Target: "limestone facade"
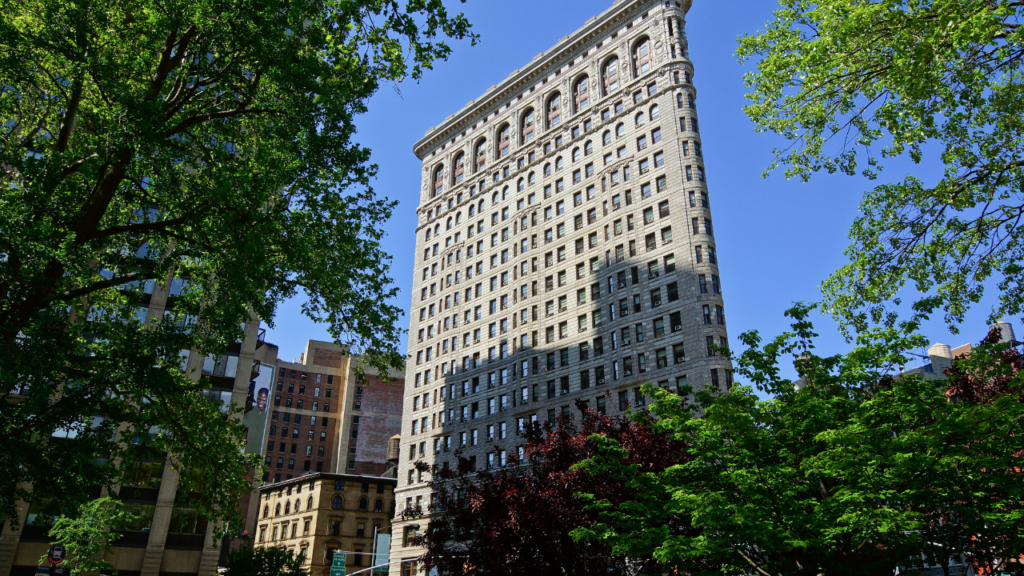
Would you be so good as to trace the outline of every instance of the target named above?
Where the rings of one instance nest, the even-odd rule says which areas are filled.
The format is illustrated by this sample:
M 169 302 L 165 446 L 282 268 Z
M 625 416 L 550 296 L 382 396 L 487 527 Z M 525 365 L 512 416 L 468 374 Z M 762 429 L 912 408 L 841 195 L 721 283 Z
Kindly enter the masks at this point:
M 345 474 L 316 473 L 264 486 L 259 491 L 259 516 L 254 542 L 255 547 L 280 546 L 304 557 L 304 566 L 312 576 L 328 575 L 335 553 L 346 553 L 347 574 L 371 565 L 374 538 L 377 533 L 387 533 L 390 529 L 390 518 L 394 513 L 394 495 L 395 479 Z
M 391 574 L 413 574 L 421 569 L 407 562 L 423 552 L 408 544 L 411 536 L 425 529 L 430 513 L 429 474 L 413 468 L 420 459 L 439 468 L 454 467 L 457 449 L 480 469 L 505 465 L 521 446 L 517 430 L 527 422 L 579 415 L 576 400 L 611 415 L 645 403 L 638 386 L 649 381 L 677 391 L 679 385 L 726 390 L 732 381 L 731 364 L 710 345 L 728 346 L 724 307 L 709 192 L 703 160 L 693 66 L 688 57 L 684 23 L 690 1 L 621 0 L 437 126 L 414 146 L 422 166 L 407 372 L 391 560 Z M 402 520 L 403 509 L 422 515 Z

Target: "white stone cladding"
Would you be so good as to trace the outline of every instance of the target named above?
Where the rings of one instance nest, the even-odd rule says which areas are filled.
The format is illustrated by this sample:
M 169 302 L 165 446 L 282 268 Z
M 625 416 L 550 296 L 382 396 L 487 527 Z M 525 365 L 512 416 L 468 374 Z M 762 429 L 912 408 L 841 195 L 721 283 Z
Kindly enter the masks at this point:
M 682 377 L 695 389 L 712 387 L 713 374 L 722 390 L 731 383 L 731 365 L 725 357 L 708 354 L 708 337 L 717 345 L 728 344 L 710 207 L 697 123 L 696 94 L 683 25 L 690 2 L 622 0 L 428 132 L 413 148 L 423 162 L 398 483 L 391 560 L 416 559 L 424 550 L 406 545 L 407 528 L 426 529 L 430 511 L 429 475 L 414 470 L 416 461 L 455 468 L 457 449 L 481 468 L 500 465 L 519 449 L 518 423 L 568 413 L 578 418 L 577 399 L 619 414 L 622 391 L 634 407 L 638 386 L 647 381 L 676 389 Z M 585 109 L 575 89 L 584 74 L 588 79 Z M 401 513 L 410 505 L 424 510 L 421 517 L 403 519 Z M 390 567 L 393 575 L 411 573 L 397 562 Z M 647 59 L 636 50 L 648 39 Z M 617 57 L 616 75 L 605 67 Z M 525 121 L 532 109 L 532 129 Z

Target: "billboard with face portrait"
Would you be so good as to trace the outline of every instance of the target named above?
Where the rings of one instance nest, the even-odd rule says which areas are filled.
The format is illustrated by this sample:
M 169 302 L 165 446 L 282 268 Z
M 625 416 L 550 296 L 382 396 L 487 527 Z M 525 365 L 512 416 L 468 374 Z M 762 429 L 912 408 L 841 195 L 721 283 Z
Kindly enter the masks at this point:
M 269 414 L 268 407 L 269 392 L 272 385 L 275 369 L 273 365 L 258 363 L 254 368 L 254 372 L 259 371 L 254 379 L 250 381 L 245 411 L 242 420 L 244 425 L 248 430 L 246 441 L 246 452 L 262 454 L 265 448 L 264 435 Z

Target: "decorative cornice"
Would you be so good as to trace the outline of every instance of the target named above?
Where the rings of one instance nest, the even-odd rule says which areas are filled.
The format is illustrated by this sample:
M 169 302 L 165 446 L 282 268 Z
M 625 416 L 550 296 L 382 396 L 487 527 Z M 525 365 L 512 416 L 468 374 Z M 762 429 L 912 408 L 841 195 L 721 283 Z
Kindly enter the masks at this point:
M 564 37 L 553 47 L 533 58 L 529 64 L 511 73 L 502 83 L 492 86 L 480 97 L 470 102 L 457 112 L 447 117 L 444 122 L 428 130 L 422 139 L 415 143 L 413 150 L 417 157 L 422 160 L 426 153 L 462 131 L 464 126 L 479 121 L 496 110 L 502 105 L 533 85 L 555 69 L 559 69 L 566 63 L 581 54 L 587 46 L 606 34 L 610 28 L 616 28 L 633 19 L 644 10 L 660 4 L 664 0 L 616 0 L 610 8 L 588 20 L 583 27 Z M 680 0 L 684 14 L 689 10 L 692 0 Z

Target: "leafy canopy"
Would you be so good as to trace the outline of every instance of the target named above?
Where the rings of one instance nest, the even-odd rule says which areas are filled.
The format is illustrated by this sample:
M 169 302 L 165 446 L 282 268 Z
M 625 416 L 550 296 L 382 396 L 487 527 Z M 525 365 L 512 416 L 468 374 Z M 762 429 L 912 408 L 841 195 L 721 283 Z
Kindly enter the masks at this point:
M 909 286 L 926 295 L 916 302 L 919 313 L 942 309 L 948 324 L 960 323 L 967 309 L 981 299 L 986 281 L 997 281 L 1000 295 L 993 317 L 1024 311 L 1023 281 L 1024 233 L 1018 223 L 1024 214 L 1024 116 L 1024 38 L 1020 23 L 1024 4 L 1012 0 L 783 0 L 764 32 L 740 38 L 740 61 L 756 60 L 756 71 L 746 74 L 750 104 L 744 109 L 759 131 L 773 132 L 791 141 L 788 147 L 777 151 L 771 170 L 784 165 L 786 176 L 807 180 L 817 171 L 860 173 L 875 181 L 888 160 L 905 154 L 917 164 L 927 155 L 938 156 L 944 168 L 940 175 L 922 171 L 873 187 L 861 200 L 861 213 L 850 229 L 849 262 L 823 284 L 827 309 L 847 325 L 860 329 L 872 322 L 894 320 L 890 307 L 903 287 Z
M 183 474 L 180 486 L 203 515 L 216 519 L 230 516 L 256 462 L 239 451 L 243 430 L 236 417 L 222 418 L 216 403 L 204 397 L 205 379 L 197 383 L 180 371 L 182 350 L 214 355 L 242 339 L 240 324 L 254 316 L 272 325 L 277 304 L 301 292 L 306 298 L 303 310 L 382 373 L 402 365 L 398 308 L 387 303 L 396 293 L 380 242 L 394 203 L 376 196 L 369 184 L 378 168 L 369 164 L 369 151 L 354 141 L 354 119 L 381 83 L 416 78 L 452 51 L 444 39 L 475 39 L 464 16 L 449 14 L 442 0 L 216 0 L 126 1 L 0 0 L 0 395 L 0 520 L 13 515 L 16 499 L 51 494 L 72 499 L 90 485 L 112 485 L 137 456 L 133 441 L 173 455 L 172 464 Z M 166 309 L 148 309 L 151 293 L 172 294 Z M 52 440 L 57 431 L 75 441 Z
M 609 440 L 603 453 L 584 464 L 593 475 L 632 478 L 625 486 L 637 496 L 623 503 L 595 500 L 602 523 L 573 532 L 577 538 L 607 541 L 614 554 L 633 556 L 654 555 L 663 565 L 653 573 L 675 570 L 695 574 L 789 574 L 797 576 L 891 575 L 898 564 L 910 569 L 958 557 L 1002 573 L 1022 574 L 1023 566 L 1004 562 L 1021 556 L 1024 539 L 1024 400 L 1019 356 L 1008 361 L 1006 345 L 986 344 L 953 365 L 962 374 L 954 387 L 919 373 L 898 375 L 907 353 L 922 344 L 909 325 L 863 334 L 852 353 L 830 357 L 813 356 L 813 329 L 806 321 L 807 308 L 794 309 L 794 331 L 763 343 L 755 332 L 741 336 L 748 348 L 738 359 L 738 370 L 753 386 L 738 386 L 727 394 L 697 393 L 693 404 L 651 385 L 655 431 L 668 433 L 688 447 L 686 458 L 663 471 L 644 474 L 622 457 L 623 451 Z M 966 375 L 988 374 L 1003 378 L 1012 373 L 1015 386 L 996 394 L 984 394 L 983 377 L 966 383 Z M 780 376 L 780 359 L 796 354 L 801 387 Z M 981 391 L 984 401 L 972 401 L 964 391 L 969 386 Z M 674 532 L 664 517 L 689 528 Z M 959 401 L 949 401 L 948 391 L 958 389 Z
M 229 554 L 226 576 L 308 576 L 309 571 L 303 567 L 305 560 L 303 556 L 282 546 L 263 546 L 259 547 L 243 547 Z
M 596 541 L 575 541 L 569 534 L 575 529 L 594 525 L 599 515 L 588 507 L 591 500 L 580 495 L 586 492 L 613 503 L 624 502 L 631 493 L 625 489 L 626 478 L 615 476 L 595 477 L 576 465 L 599 452 L 604 441 L 615 441 L 623 447 L 625 461 L 645 472 L 663 471 L 683 454 L 683 447 L 666 433 L 655 432 L 651 427 L 624 417 L 608 417 L 577 402 L 582 418 L 578 421 L 563 417 L 555 424 L 530 424 L 523 429 L 523 460 L 512 454 L 507 465 L 480 471 L 457 451 L 457 469 L 440 468 L 431 479 L 432 514 L 426 533 L 415 542 L 426 547 L 423 563 L 443 574 L 464 574 L 589 576 L 595 574 L 628 574 L 639 565 L 658 566 L 651 556 L 628 558 L 612 555 L 609 545 Z M 405 518 L 415 518 L 425 512 L 416 508 L 402 511 Z M 431 467 L 421 462 L 417 464 L 425 473 Z M 496 446 L 493 456 L 498 457 L 500 448 Z

